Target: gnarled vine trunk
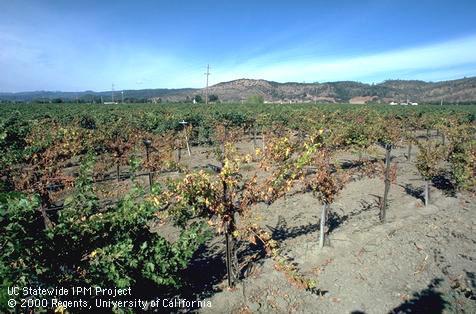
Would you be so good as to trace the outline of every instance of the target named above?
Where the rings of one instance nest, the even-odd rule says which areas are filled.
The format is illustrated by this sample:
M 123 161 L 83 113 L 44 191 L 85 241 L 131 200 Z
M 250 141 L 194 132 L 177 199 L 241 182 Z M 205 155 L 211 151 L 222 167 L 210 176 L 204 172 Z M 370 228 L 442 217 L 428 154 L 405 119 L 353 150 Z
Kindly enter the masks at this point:
M 234 243 L 235 245 L 234 240 L 232 232 L 230 227 L 227 227 L 227 229 L 225 232 L 226 256 L 226 260 L 227 278 L 229 288 L 234 286 L 235 273 L 234 268 Z

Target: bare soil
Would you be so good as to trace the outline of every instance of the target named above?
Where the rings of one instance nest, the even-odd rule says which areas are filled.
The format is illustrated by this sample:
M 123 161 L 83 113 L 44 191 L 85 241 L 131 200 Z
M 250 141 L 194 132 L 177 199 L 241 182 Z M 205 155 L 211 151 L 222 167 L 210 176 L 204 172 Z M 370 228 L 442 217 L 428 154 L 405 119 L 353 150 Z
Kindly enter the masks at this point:
M 189 311 L 204 313 L 476 313 L 476 195 L 467 192 L 461 193 L 454 190 L 444 174 L 432 183 L 430 205 L 425 208 L 422 196 L 424 184 L 413 163 L 417 149 L 413 146 L 411 162 L 406 159 L 407 146 L 392 151 L 392 162 L 397 164 L 397 180 L 390 188 L 387 222 L 383 224 L 378 219 L 378 200 L 383 194 L 384 186 L 382 178 L 366 178 L 356 179 L 347 184 L 330 208 L 326 245 L 321 251 L 318 244 L 321 204 L 309 193 L 293 194 L 270 205 L 260 204 L 252 208 L 257 223 L 279 242 L 282 255 L 288 258 L 302 275 L 317 282 L 318 291 L 308 291 L 296 285 L 281 271 L 276 270 L 276 262 L 261 252 L 259 259 L 246 267 L 235 287 L 230 289 L 226 285 L 224 236 L 217 236 L 207 242 L 196 255 L 191 265 L 185 272 L 184 283 L 179 296 L 188 300 L 210 300 L 212 308 L 193 309 Z M 209 147 L 194 146 L 190 157 L 183 148 L 180 162 L 192 169 L 210 169 L 219 165 Z M 238 256 L 242 261 L 251 253 L 259 253 L 262 248 L 243 242 L 239 245 Z M 340 163 L 351 165 L 358 159 L 357 154 L 343 153 L 336 157 Z M 242 154 L 253 152 L 254 146 L 251 140 L 236 145 Z M 119 194 L 131 184 L 127 179 L 119 184 L 114 191 Z M 372 157 L 383 158 L 384 150 L 376 148 Z M 173 173 L 155 177 L 160 180 L 167 176 L 181 176 Z M 147 177 L 140 177 L 140 181 L 147 187 Z M 257 147 L 262 147 L 262 142 L 257 140 Z
M 391 185 L 386 223 L 382 224 L 378 218 L 377 198 L 383 195 L 383 180 L 379 178 L 363 178 L 349 182 L 331 206 L 328 224 L 328 239 L 324 248 L 319 251 L 318 244 L 319 224 L 321 205 L 311 193 L 297 194 L 279 200 L 271 205 L 259 204 L 253 210 L 257 215 L 257 222 L 279 242 L 282 254 L 292 261 L 301 274 L 316 281 L 319 292 L 306 290 L 293 284 L 283 272 L 276 270 L 274 260 L 263 255 L 246 270 L 245 277 L 231 289 L 226 287 L 223 236 L 215 237 L 198 253 L 192 266 L 187 270 L 182 297 L 210 300 L 213 307 L 195 310 L 204 313 L 476 313 L 476 197 L 468 192 L 460 193 L 453 190 L 449 181 L 443 176 L 434 182 L 431 188 L 431 204 L 425 208 L 421 195 L 424 184 L 412 162 L 406 160 L 407 147 L 402 147 L 392 151 L 393 161 L 398 164 L 397 182 Z M 193 168 L 210 163 L 218 165 L 210 156 L 206 156 L 205 149 L 194 147 L 192 159 L 185 155 L 183 161 Z M 243 243 L 237 256 L 244 256 L 259 249 Z M 244 153 L 253 150 L 253 142 L 239 144 L 240 150 Z M 343 154 L 338 160 L 350 162 L 358 157 L 351 154 Z M 382 158 L 385 154 L 377 149 L 376 154 Z

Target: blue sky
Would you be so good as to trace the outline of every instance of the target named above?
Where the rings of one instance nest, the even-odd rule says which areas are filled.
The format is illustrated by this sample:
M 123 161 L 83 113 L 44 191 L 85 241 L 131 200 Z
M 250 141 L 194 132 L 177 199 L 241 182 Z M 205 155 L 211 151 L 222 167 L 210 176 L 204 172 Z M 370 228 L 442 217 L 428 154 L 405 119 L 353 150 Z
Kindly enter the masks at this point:
M 207 63 L 211 68 L 210 83 L 246 78 L 303 82 L 350 80 L 366 82 L 380 82 L 387 79 L 419 79 L 437 81 L 476 75 L 476 1 L 377 0 L 371 1 L 259 1 L 207 1 L 129 1 L 7 0 L 0 0 L 0 91 L 57 90 L 73 91 L 90 90 L 109 90 L 113 82 L 116 89 L 201 87 L 206 83 L 204 74 Z

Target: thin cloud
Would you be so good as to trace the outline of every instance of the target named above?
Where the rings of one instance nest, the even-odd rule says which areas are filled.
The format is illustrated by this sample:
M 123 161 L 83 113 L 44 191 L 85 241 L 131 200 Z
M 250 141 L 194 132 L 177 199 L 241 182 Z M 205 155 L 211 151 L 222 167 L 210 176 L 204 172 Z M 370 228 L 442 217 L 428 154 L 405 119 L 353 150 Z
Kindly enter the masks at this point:
M 225 67 L 214 76 L 217 81 L 228 80 L 243 77 L 260 78 L 284 82 L 289 81 L 305 81 L 358 80 L 369 77 L 378 77 L 382 80 L 390 78 L 400 73 L 410 72 L 414 74 L 423 73 L 429 73 L 428 79 L 437 80 L 446 79 L 444 69 L 457 67 L 463 65 L 469 65 L 472 70 L 476 64 L 476 36 L 469 37 L 423 46 L 360 56 L 353 56 L 345 58 L 321 60 L 318 55 L 301 59 L 288 57 L 289 61 L 266 63 L 266 58 L 275 59 L 273 54 L 266 56 L 258 56 L 251 60 L 235 67 Z M 461 76 L 475 75 L 474 71 L 465 71 L 465 68 L 459 68 Z M 286 55 L 281 50 L 275 54 Z M 439 74 L 434 77 L 430 74 Z M 454 68 L 451 75 L 454 76 Z
M 202 87 L 206 84 L 204 74 L 207 61 L 150 49 L 138 49 L 134 47 L 123 47 L 119 49 L 108 47 L 94 46 L 92 50 L 78 51 L 74 45 L 64 45 L 60 51 L 51 48 L 50 42 L 26 41 L 19 37 L 0 31 L 0 68 L 5 75 L 0 78 L 0 91 L 36 90 L 40 89 L 59 90 L 108 90 L 113 82 L 119 88 L 163 88 Z M 377 82 L 392 78 L 434 80 L 443 80 L 476 75 L 476 35 L 434 44 L 370 54 L 335 58 L 325 57 L 312 51 L 308 45 L 302 45 L 303 49 L 284 49 L 258 54 L 244 62 L 217 59 L 210 61 L 211 69 L 210 84 L 242 78 L 258 78 L 283 82 L 293 81 L 300 82 L 355 80 L 366 82 Z

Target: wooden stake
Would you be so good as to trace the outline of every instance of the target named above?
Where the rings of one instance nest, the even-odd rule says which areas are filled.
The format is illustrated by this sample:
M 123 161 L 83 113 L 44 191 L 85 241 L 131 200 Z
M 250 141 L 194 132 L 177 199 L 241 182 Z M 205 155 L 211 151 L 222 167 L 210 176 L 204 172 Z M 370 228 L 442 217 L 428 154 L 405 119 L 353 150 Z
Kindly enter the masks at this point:
M 386 153 L 385 162 L 386 166 L 385 171 L 384 177 L 385 175 L 384 183 L 385 185 L 384 190 L 384 194 L 383 199 L 380 210 L 380 220 L 382 223 L 385 222 L 386 216 L 387 203 L 388 195 L 390 187 L 390 174 L 391 152 L 391 145 L 387 144 L 386 147 Z
M 221 144 L 222 148 L 222 165 L 223 167 L 223 163 L 225 159 L 225 150 L 227 134 L 227 127 L 228 126 L 224 125 L 224 136 L 223 140 Z
M 149 190 L 152 191 L 152 183 L 153 185 L 152 173 L 150 171 L 150 167 L 149 169 L 148 176 L 149 186 Z M 145 144 L 146 154 L 146 158 L 148 164 L 149 162 L 149 148 L 150 142 L 146 142 L 149 144 Z
M 430 184 L 428 180 L 425 181 L 424 194 L 424 198 L 425 206 L 428 206 L 430 201 L 430 193 L 429 188 Z
M 321 249 L 323 248 L 324 244 L 324 238 L 325 234 L 324 231 L 326 223 L 326 219 L 328 203 L 324 203 L 322 209 L 321 213 L 320 228 L 319 247 Z
M 253 126 L 253 140 L 254 150 L 256 150 L 256 145 L 257 147 L 256 140 L 256 135 L 257 131 L 256 130 L 256 126 Z
M 191 156 L 191 151 L 189 143 L 188 136 L 186 135 L 185 137 L 186 141 L 186 145 L 189 157 Z

